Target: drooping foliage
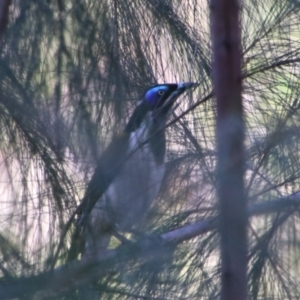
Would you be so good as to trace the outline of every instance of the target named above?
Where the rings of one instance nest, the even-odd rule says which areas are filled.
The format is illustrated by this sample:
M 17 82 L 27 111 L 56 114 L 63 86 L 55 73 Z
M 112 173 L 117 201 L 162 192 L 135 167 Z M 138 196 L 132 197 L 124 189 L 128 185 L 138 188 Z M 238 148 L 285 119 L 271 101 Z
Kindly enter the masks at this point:
M 0 42 L 0 136 L 1 161 L 0 202 L 0 275 L 5 280 L 35 274 L 65 264 L 74 225 L 66 229 L 66 225 L 79 203 L 98 157 L 114 135 L 123 128 L 139 97 L 149 85 L 162 82 L 195 81 L 200 83 L 199 88 L 184 98 L 170 116 L 168 130 L 167 172 L 160 195 L 143 226 L 145 233 L 159 234 L 218 214 L 216 191 L 215 105 L 212 97 L 211 66 L 211 45 L 208 2 L 202 0 L 180 1 L 155 0 L 127 1 L 89 0 L 25 1 L 12 1 L 9 12 L 9 22 Z M 248 0 L 243 2 L 241 22 L 243 50 L 243 99 L 246 124 L 246 171 L 245 182 L 249 205 L 266 202 L 289 195 L 299 190 L 300 162 L 299 119 L 299 73 L 300 41 L 299 2 L 290 0 L 271 0 L 260 2 Z M 149 259 L 131 260 L 114 268 L 92 286 L 103 299 L 143 299 L 213 299 L 219 296 L 219 243 L 217 231 L 211 231 L 178 245 L 165 255 Z M 290 299 L 299 297 L 299 262 L 298 209 L 257 216 L 249 221 L 249 297 L 255 299 Z M 77 299 L 87 297 L 83 290 L 69 292 L 64 286 L 66 294 L 49 293 L 35 296 L 56 299 L 67 297 Z

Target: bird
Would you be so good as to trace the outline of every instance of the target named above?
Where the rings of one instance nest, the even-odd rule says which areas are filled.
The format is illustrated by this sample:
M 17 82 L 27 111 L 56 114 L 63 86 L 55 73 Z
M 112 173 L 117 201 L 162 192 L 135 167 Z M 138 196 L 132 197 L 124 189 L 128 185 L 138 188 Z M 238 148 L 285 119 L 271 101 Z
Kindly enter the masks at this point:
M 95 254 L 103 253 L 108 248 L 112 235 L 123 241 L 127 240 L 118 232 L 130 232 L 142 222 L 159 192 L 165 171 L 166 135 L 166 123 L 168 114 L 176 100 L 185 92 L 199 84 L 192 82 L 182 82 L 180 83 L 169 83 L 157 84 L 147 89 L 139 100 L 123 131 L 112 139 L 111 143 L 98 159 L 96 168 L 86 190 L 80 206 L 81 213 L 79 220 L 80 225 L 84 230 L 85 240 L 83 252 L 83 257 L 88 257 Z

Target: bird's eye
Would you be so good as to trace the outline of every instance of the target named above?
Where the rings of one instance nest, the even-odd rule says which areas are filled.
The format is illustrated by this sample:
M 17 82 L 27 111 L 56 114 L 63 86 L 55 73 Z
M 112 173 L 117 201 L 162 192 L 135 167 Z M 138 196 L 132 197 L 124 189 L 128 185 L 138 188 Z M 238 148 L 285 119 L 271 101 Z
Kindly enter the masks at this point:
M 165 93 L 164 92 L 163 90 L 159 90 L 158 93 L 159 96 L 161 96 Z

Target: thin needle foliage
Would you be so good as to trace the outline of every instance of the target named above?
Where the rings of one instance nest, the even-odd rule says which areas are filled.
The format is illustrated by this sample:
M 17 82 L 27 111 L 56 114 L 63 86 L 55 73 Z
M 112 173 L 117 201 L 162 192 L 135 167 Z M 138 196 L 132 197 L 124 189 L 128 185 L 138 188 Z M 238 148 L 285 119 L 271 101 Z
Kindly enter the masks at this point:
M 7 26 L 0 39 L 0 245 L 0 289 L 8 300 L 13 290 L 16 299 L 154 299 L 217 299 L 220 295 L 220 267 L 219 234 L 215 227 L 177 244 L 163 245 L 154 238 L 167 232 L 218 216 L 215 128 L 216 114 L 211 75 L 211 40 L 208 2 L 201 0 L 176 1 L 158 0 L 123 1 L 117 0 L 87 0 L 27 1 L 17 0 L 10 3 Z M 118 241 L 112 241 L 111 246 L 119 255 L 117 260 L 108 259 L 100 273 L 92 266 L 82 279 L 76 272 L 67 284 L 54 282 L 52 277 L 38 277 L 53 273 L 66 264 L 75 224 L 74 214 L 94 170 L 97 159 L 116 133 L 122 130 L 145 88 L 155 83 L 192 81 L 201 83 L 197 89 L 180 100 L 175 110 L 170 114 L 167 127 L 167 170 L 159 196 L 144 222 L 142 232 L 127 237 L 139 248 L 119 247 Z M 249 205 L 264 204 L 292 195 L 300 190 L 300 117 L 299 113 L 300 33 L 300 2 L 291 0 L 243 0 L 241 7 L 243 105 L 246 125 L 245 154 L 245 187 Z M 248 220 L 248 299 L 298 299 L 300 295 L 299 205 L 293 205 L 267 213 L 259 213 Z M 150 240 L 139 244 L 139 236 L 150 235 Z M 29 286 L 20 292 L 23 283 Z M 31 277 L 39 284 L 31 284 Z

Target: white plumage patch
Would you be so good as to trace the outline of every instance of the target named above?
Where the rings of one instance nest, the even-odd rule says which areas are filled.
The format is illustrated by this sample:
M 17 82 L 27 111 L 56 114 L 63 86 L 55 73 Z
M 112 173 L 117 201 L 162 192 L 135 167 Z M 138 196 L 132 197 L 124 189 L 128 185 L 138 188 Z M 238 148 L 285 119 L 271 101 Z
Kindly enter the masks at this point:
M 143 142 L 145 142 L 148 136 L 149 130 L 148 126 L 147 125 L 147 120 L 146 122 L 142 122 L 139 128 L 133 132 L 131 132 L 130 137 L 129 143 L 128 154 L 132 153 L 132 151 L 136 151 L 140 146 Z M 148 116 L 145 117 L 145 118 L 146 119 Z

